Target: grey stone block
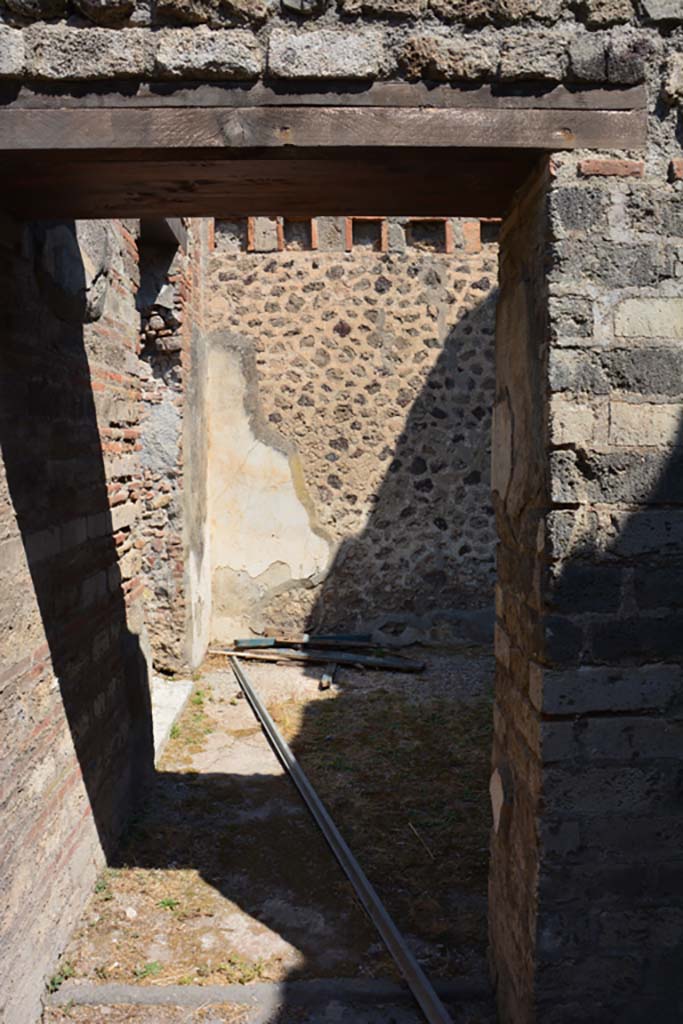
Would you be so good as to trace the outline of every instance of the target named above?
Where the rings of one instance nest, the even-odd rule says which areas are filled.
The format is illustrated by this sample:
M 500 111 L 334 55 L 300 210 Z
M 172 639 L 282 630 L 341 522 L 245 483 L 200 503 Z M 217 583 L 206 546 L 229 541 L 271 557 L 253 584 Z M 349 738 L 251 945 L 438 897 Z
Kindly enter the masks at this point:
M 66 0 L 6 0 L 6 5 L 9 10 L 23 18 L 30 20 L 43 20 L 62 17 L 66 15 L 67 4 Z
M 476 80 L 493 77 L 497 71 L 499 60 L 499 44 L 490 38 L 483 42 L 477 38 L 453 39 L 434 34 L 417 34 L 408 38 L 398 51 L 397 59 L 399 66 L 408 78 L 413 79 L 425 78 L 435 81 L 446 81 L 458 79 L 469 80 Z
M 526 30 L 523 35 L 515 37 L 504 43 L 501 52 L 499 71 L 502 80 L 537 80 L 562 81 L 568 66 L 568 55 L 564 40 L 553 32 Z
M 93 80 L 120 77 L 125 78 L 143 76 L 153 71 L 153 35 L 142 29 L 123 29 L 117 30 L 92 26 L 84 29 L 59 24 L 51 25 L 40 24 L 29 27 L 26 31 L 26 71 L 32 77 L 50 80 Z
M 647 36 L 634 30 L 625 30 L 620 33 L 618 29 L 611 39 L 608 48 L 607 58 L 608 80 L 614 84 L 627 85 L 640 83 L 644 81 L 647 62 L 653 55 L 653 43 Z
M 600 284 L 608 287 L 645 286 L 655 284 L 659 278 L 657 259 L 658 255 L 657 247 L 651 243 L 615 243 L 604 241 L 592 242 L 588 239 L 569 237 L 556 242 L 555 251 L 558 258 L 551 278 L 574 281 L 586 280 L 593 285 Z
M 621 812 L 627 814 L 646 813 L 656 807 L 659 811 L 672 810 L 679 806 L 681 781 L 678 772 L 671 770 L 671 765 L 637 767 L 629 764 L 622 767 L 616 784 L 614 776 L 614 765 L 588 767 L 577 773 L 569 768 L 549 768 L 544 775 L 544 805 L 548 814 L 570 817 L 576 814 L 589 817 Z M 642 890 L 642 877 L 637 880 L 637 892 Z
M 609 504 L 627 503 L 658 504 L 683 503 L 683 456 L 680 449 L 673 449 L 671 454 L 634 451 L 604 454 L 592 452 L 559 451 L 551 455 L 552 500 L 563 503 L 598 502 Z
M 276 29 L 271 33 L 268 49 L 268 69 L 271 74 L 285 78 L 314 78 L 371 79 L 379 74 L 383 51 L 383 37 L 381 32 L 373 29 L 364 29 L 349 31 L 326 28 L 299 33 L 290 30 Z
M 542 710 L 548 714 L 583 714 L 602 711 L 665 710 L 680 693 L 683 674 L 680 666 L 659 664 L 645 666 L 604 666 L 582 665 L 566 670 L 543 669 Z
M 302 16 L 310 16 L 320 12 L 324 5 L 322 0 L 280 0 L 284 9 L 293 11 Z
M 683 350 L 671 347 L 622 349 L 601 353 L 598 357 L 604 376 L 612 387 L 625 391 L 649 395 L 676 396 L 683 394 Z
M 679 661 L 683 655 L 683 614 L 678 613 L 660 617 L 641 617 L 593 623 L 590 629 L 590 639 L 593 658 L 599 662 L 620 662 L 626 659 L 637 661 Z
M 542 726 L 542 755 L 545 762 L 575 759 L 583 763 L 594 761 L 615 761 L 620 762 L 668 759 L 680 760 L 683 743 L 683 721 L 670 721 L 665 718 L 645 714 L 641 717 L 635 715 L 591 718 L 570 722 L 544 722 Z
M 117 25 L 126 20 L 132 13 L 136 5 L 135 0 L 75 0 L 75 4 L 82 13 L 94 23 L 107 26 L 112 25 Z
M 25 45 L 23 32 L 0 24 L 0 77 L 11 78 L 20 77 L 24 70 Z
M 341 9 L 346 14 L 367 14 L 400 19 L 417 18 L 424 14 L 427 8 L 427 0 L 341 0 Z
M 647 17 L 653 21 L 662 22 L 670 22 L 678 24 L 683 23 L 683 0 L 641 0 L 642 7 Z
M 680 558 L 683 554 L 683 549 L 679 556 L 679 564 L 674 563 L 664 566 L 650 566 L 638 565 L 635 569 L 633 582 L 636 601 L 639 607 L 645 609 L 656 609 L 679 608 L 683 607 L 683 567 L 680 563 Z
M 583 0 L 579 9 L 582 16 L 590 28 L 606 27 L 627 22 L 634 18 L 635 13 L 632 0 Z
M 615 557 L 631 558 L 645 555 L 649 556 L 649 563 L 666 564 L 672 557 L 680 556 L 683 546 L 683 510 L 673 509 L 653 509 L 624 513 L 616 519 L 610 516 L 609 529 L 604 528 L 598 531 L 597 538 L 601 547 L 608 547 L 611 555 Z
M 277 219 L 273 217 L 255 217 L 253 224 L 253 243 L 254 251 L 259 252 L 265 252 L 276 251 L 278 248 L 277 225 Z
M 616 612 L 621 601 L 622 583 L 622 568 L 598 563 L 570 561 L 556 579 L 552 581 L 547 598 L 548 606 L 555 611 L 566 614 L 582 614 L 588 612 Z
M 205 26 L 194 28 L 170 29 L 159 32 L 156 56 L 156 66 L 159 72 L 167 77 L 176 78 L 204 77 L 237 80 L 249 80 L 259 77 L 263 64 L 262 51 L 257 39 L 250 31 L 241 29 L 225 30 L 212 30 Z
M 601 395 L 608 394 L 610 390 L 610 383 L 608 375 L 595 356 L 581 351 L 559 350 L 555 349 L 550 351 L 549 364 L 549 381 L 552 391 L 557 392 L 567 391 L 588 393 L 592 395 Z
M 583 647 L 583 630 L 580 624 L 566 616 L 558 615 L 549 615 L 544 618 L 543 623 L 545 646 L 545 658 L 554 663 L 566 663 L 578 661 Z
M 550 204 L 551 222 L 555 230 L 577 232 L 588 231 L 600 225 L 606 226 L 606 210 L 609 197 L 601 190 L 578 187 L 554 189 L 550 197 Z
M 579 82 L 599 83 L 607 80 L 607 45 L 609 37 L 602 33 L 578 35 L 569 45 L 569 71 L 570 77 Z
M 345 247 L 345 235 L 344 218 L 340 217 L 317 217 L 318 245 L 319 250 L 324 251 L 344 251 Z
M 587 338 L 592 335 L 593 327 L 593 309 L 591 301 L 579 296 L 551 296 L 549 300 L 549 310 L 551 335 L 554 340 L 560 340 L 564 338 Z

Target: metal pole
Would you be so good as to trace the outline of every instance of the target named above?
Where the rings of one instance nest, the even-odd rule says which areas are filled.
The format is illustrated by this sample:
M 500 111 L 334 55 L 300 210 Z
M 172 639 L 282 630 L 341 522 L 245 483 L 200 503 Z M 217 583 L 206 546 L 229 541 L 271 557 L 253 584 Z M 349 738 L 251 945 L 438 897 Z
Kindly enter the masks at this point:
M 397 965 L 430 1024 L 452 1024 L 452 1020 L 377 894 L 362 870 L 325 807 L 249 680 L 237 657 L 229 656 L 231 667 L 245 696 L 262 726 L 275 752 L 290 775 L 343 870 L 349 879 L 369 916 Z

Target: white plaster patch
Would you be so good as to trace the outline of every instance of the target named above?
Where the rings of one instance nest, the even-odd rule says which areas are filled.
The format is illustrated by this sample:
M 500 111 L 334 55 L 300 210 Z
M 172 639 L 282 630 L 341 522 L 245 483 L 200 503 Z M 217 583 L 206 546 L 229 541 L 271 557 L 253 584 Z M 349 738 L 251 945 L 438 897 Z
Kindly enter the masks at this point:
M 311 579 L 324 571 L 330 559 L 329 543 L 314 531 L 295 478 L 296 467 L 290 457 L 257 438 L 252 428 L 246 403 L 247 385 L 238 353 L 214 348 L 209 358 L 209 524 L 212 567 L 246 574 L 254 580 L 276 565 L 279 586 L 287 577 L 293 581 Z

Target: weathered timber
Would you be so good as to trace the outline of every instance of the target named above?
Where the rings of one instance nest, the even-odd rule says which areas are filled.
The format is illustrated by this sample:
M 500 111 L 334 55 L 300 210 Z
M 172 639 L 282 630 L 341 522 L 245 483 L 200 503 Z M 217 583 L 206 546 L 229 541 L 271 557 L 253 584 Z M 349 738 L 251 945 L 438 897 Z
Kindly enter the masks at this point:
M 529 150 L 408 149 L 349 149 L 245 150 L 115 152 L 37 151 L 0 155 L 0 210 L 22 218 L 87 217 L 241 216 L 404 215 L 501 217 L 509 207 L 516 192 L 539 161 L 540 153 Z
M 268 83 L 216 82 L 74 83 L 37 83 L 18 86 L 12 83 L 0 83 L 0 105 L 8 108 L 29 109 L 51 108 L 216 107 L 281 107 L 285 106 L 443 108 L 583 110 L 643 110 L 646 105 L 646 91 L 642 85 L 617 88 L 598 87 L 576 88 L 545 83 L 523 83 L 473 86 L 469 84 L 437 85 L 421 82 L 355 83 L 346 81 L 323 84 L 306 82 Z
M 577 148 L 607 148 L 638 149 L 645 145 L 645 112 L 641 110 L 587 110 L 479 109 L 295 107 L 281 108 L 153 108 L 55 109 L 0 109 L 0 151 L 120 150 L 161 148 L 167 150 L 192 148 L 231 149 L 298 147 L 489 147 L 556 151 Z
M 338 664 L 354 665 L 391 671 L 415 673 L 422 672 L 426 665 L 422 662 L 397 656 L 385 657 L 327 649 L 318 651 L 282 648 L 254 651 L 210 648 L 209 653 L 222 655 L 229 658 L 237 656 L 249 660 L 274 661 L 298 661 L 306 663 L 318 663 L 327 664 L 332 660 Z

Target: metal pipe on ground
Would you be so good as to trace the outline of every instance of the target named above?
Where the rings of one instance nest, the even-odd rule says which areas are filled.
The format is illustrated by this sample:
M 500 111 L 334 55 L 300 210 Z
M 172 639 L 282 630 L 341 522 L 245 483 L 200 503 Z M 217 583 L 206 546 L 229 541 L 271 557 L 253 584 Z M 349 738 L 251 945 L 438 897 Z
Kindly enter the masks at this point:
M 256 716 L 260 722 L 273 749 L 295 784 L 323 835 L 350 882 L 423 1012 L 429 1024 L 452 1024 L 452 1020 L 421 967 L 408 947 L 403 937 L 352 853 L 314 788 L 265 707 L 236 656 L 229 654 L 229 661 L 237 681 Z

